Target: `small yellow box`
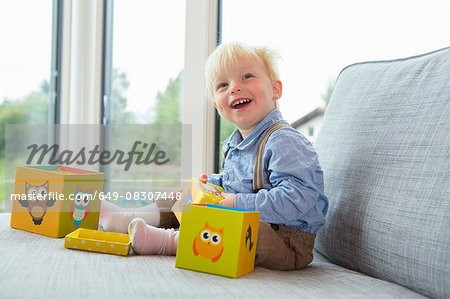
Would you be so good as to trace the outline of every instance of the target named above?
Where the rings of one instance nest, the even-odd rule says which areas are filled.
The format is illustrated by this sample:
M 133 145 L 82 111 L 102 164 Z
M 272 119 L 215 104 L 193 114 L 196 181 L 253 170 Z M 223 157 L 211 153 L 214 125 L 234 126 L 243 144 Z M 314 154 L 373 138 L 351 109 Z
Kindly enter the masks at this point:
M 190 203 L 199 204 L 216 204 L 224 199 L 220 194 L 221 192 L 225 192 L 223 188 L 219 186 L 209 183 L 204 183 L 197 178 L 193 177 L 186 185 L 183 189 L 180 200 L 179 200 L 172 206 L 172 210 L 176 216 L 179 222 L 181 223 L 182 211 L 182 206 L 185 204 L 192 204 Z
M 98 193 L 103 192 L 104 174 L 65 166 L 28 166 L 16 168 L 14 192 L 11 196 L 12 204 L 12 209 L 10 225 L 11 227 L 56 238 L 64 237 L 78 228 L 84 228 L 97 229 L 101 204 Z
M 184 205 L 176 258 L 176 267 L 199 271 L 236 278 L 253 271 L 254 267 L 255 255 L 257 242 L 260 212 L 219 206 L 215 205 L 204 204 L 202 205 Z
M 130 248 L 130 239 L 128 234 L 115 233 L 111 232 L 105 232 L 96 230 L 88 229 L 84 229 L 80 228 L 66 236 L 65 239 L 64 247 L 67 248 L 104 253 L 127 256 Z

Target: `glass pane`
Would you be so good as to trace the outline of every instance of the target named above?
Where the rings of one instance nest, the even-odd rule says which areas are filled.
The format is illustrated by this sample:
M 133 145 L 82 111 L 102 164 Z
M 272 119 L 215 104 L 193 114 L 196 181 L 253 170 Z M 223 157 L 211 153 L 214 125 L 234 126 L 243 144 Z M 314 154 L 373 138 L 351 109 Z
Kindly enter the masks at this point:
M 148 124 L 153 123 L 161 123 L 168 124 L 181 123 L 181 109 L 182 81 L 184 63 L 185 7 L 185 0 L 171 1 L 153 1 L 141 0 L 137 1 L 115 0 L 113 18 L 113 54 L 111 104 L 111 115 L 108 123 Z
M 115 0 L 113 5 L 112 44 L 112 70 L 111 99 L 109 105 L 109 115 L 108 124 L 135 124 L 135 126 L 124 126 L 120 134 L 109 134 L 106 138 L 107 147 L 113 149 L 117 147 L 131 147 L 136 142 L 141 142 L 139 150 L 148 151 L 141 146 L 145 143 L 154 144 L 159 149 L 173 153 L 169 163 L 160 167 L 143 167 L 128 171 L 105 166 L 105 189 L 109 192 L 116 192 L 123 195 L 138 192 L 168 192 L 175 191 L 180 187 L 181 167 L 181 110 L 184 58 L 186 4 L 184 0 L 164 1 L 141 1 Z M 113 203 L 123 206 L 142 205 L 145 197 L 140 201 L 121 200 Z M 130 140 L 138 135 L 137 140 Z M 111 130 L 119 127 L 111 126 Z
M 282 58 L 280 62 L 280 72 L 283 85 L 283 94 L 279 103 L 281 111 L 285 119 L 292 123 L 313 111 L 320 113 L 316 108 L 326 106 L 325 102 L 341 69 L 350 64 L 361 61 L 391 59 L 420 54 L 448 46 L 450 42 L 450 21 L 448 14 L 450 3 L 446 0 L 427 1 L 419 0 L 405 0 L 393 1 L 387 0 L 369 1 L 347 0 L 338 1 L 328 0 L 319 1 L 277 0 L 249 0 L 245 1 L 235 0 L 225 0 L 223 4 L 222 42 L 239 41 L 255 45 L 265 45 L 279 52 Z M 315 133 L 320 127 L 320 121 L 314 128 Z M 308 135 L 306 123 L 304 135 Z
M 47 124 L 48 118 L 49 89 L 51 61 L 52 17 L 52 1 L 20 0 L 16 1 L 0 1 L 0 38 L 1 42 L 0 51 L 0 154 L 0 183 L 4 183 L 5 131 L 5 124 Z M 4 192 L 3 185 L 0 189 L 0 212 L 3 208 Z

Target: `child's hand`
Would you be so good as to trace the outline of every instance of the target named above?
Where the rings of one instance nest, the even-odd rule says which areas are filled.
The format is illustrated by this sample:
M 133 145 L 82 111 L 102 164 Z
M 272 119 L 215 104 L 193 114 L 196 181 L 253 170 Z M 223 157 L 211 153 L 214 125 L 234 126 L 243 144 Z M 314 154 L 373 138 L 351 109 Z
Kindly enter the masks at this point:
M 235 206 L 235 202 L 236 194 L 230 193 L 221 192 L 221 196 L 225 198 L 217 204 L 219 205 L 229 207 L 233 207 Z
M 208 179 L 207 175 L 203 173 L 204 174 L 200 175 L 199 179 L 202 183 L 206 184 L 208 180 Z

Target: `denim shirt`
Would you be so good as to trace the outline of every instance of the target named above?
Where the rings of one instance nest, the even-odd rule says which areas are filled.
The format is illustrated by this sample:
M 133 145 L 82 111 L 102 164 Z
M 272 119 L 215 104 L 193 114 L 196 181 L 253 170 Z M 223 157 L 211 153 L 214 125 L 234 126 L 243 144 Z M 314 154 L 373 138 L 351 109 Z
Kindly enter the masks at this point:
M 260 219 L 268 223 L 280 224 L 310 233 L 315 233 L 323 226 L 328 208 L 328 200 L 324 193 L 323 173 L 319 164 L 318 157 L 310 142 L 298 131 L 290 127 L 281 128 L 270 135 L 264 150 L 263 163 L 265 188 L 254 194 L 252 185 L 253 179 L 253 172 L 258 146 L 266 130 L 275 123 L 284 122 L 279 109 L 275 109 L 263 118 L 254 130 L 244 140 L 237 128 L 223 143 L 223 155 L 228 149 L 228 153 L 222 164 L 222 173 L 208 176 L 209 182 L 223 187 L 227 193 L 236 193 L 235 207 L 245 209 L 260 211 Z

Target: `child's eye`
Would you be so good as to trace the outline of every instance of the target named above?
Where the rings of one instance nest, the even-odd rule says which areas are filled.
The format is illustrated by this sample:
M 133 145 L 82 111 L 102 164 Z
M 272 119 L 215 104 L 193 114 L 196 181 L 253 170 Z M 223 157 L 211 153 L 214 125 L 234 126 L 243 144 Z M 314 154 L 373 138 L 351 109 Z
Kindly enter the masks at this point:
M 248 79 L 255 76 L 251 75 L 253 74 L 247 73 L 249 74 L 245 74 L 243 77 L 244 80 Z
M 226 83 L 220 83 L 217 88 L 218 89 L 224 88 L 225 87 L 229 85 Z

